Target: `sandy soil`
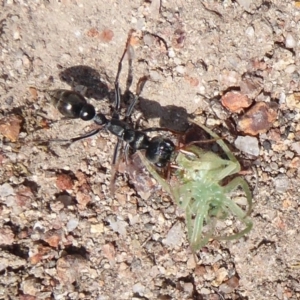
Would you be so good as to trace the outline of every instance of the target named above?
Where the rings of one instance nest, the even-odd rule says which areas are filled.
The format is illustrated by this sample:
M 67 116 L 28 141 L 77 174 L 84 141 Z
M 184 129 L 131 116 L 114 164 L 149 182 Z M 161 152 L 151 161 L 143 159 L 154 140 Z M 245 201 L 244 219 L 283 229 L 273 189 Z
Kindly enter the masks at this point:
M 104 1 L 98 0 L 26 1 L 0 0 L 0 67 L 1 126 L 0 235 L 0 299 L 214 299 L 300 299 L 299 170 L 300 165 L 299 90 L 299 30 L 300 8 L 298 2 L 277 0 L 271 1 L 252 0 L 222 1 Z M 250 78 L 260 83 L 251 91 L 252 105 L 259 102 L 276 104 L 276 120 L 254 136 L 259 145 L 259 154 L 251 157 L 244 151 L 236 153 L 247 171 L 245 176 L 254 190 L 252 166 L 257 170 L 258 185 L 254 191 L 253 229 L 247 236 L 237 241 L 223 242 L 212 241 L 197 254 L 198 261 L 196 266 L 188 243 L 183 215 L 165 192 L 152 189 L 141 198 L 132 182 L 124 172 L 117 174 L 115 197 L 110 197 L 111 161 L 116 138 L 105 132 L 74 144 L 67 148 L 59 143 L 42 144 L 37 141 L 73 137 L 93 128 L 93 124 L 75 120 L 64 120 L 45 95 L 44 89 L 75 89 L 85 94 L 97 110 L 109 115 L 116 72 L 130 29 L 135 29 L 132 93 L 141 76 L 149 75 L 136 113 L 142 117 L 144 126 L 166 126 L 174 130 L 185 130 L 188 116 L 199 115 L 202 122 L 226 135 L 229 143 L 234 144 L 237 135 L 247 136 L 247 131 L 231 132 L 225 120 L 230 120 L 235 127 L 248 109 L 234 114 L 221 105 L 221 96 L 229 91 L 243 91 L 242 84 Z M 127 59 L 121 77 L 121 87 L 125 89 Z M 177 238 L 173 243 L 168 237 L 175 230 Z

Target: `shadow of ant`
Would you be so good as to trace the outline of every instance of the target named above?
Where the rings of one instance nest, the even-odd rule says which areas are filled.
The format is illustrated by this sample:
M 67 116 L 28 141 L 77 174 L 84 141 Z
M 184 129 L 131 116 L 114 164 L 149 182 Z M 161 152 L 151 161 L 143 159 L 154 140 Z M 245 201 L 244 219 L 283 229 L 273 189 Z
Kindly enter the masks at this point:
M 77 85 L 85 86 L 86 90 L 85 96 L 88 98 L 93 98 L 97 100 L 102 100 L 106 98 L 110 98 L 111 91 L 109 89 L 106 83 L 108 80 L 107 75 L 101 71 L 101 74 L 105 75 L 101 77 L 100 73 L 94 69 L 88 66 L 83 65 L 73 66 L 74 67 L 67 68 L 59 73 L 59 78 L 70 86 L 73 91 Z M 105 79 L 102 78 L 105 77 Z
M 102 69 L 101 73 L 90 67 L 82 65 L 67 68 L 59 73 L 59 78 L 70 86 L 73 91 L 77 85 L 83 85 L 86 89 L 85 97 L 89 98 L 93 98 L 97 100 L 101 100 L 108 99 L 110 103 L 113 103 L 115 93 L 114 89 L 110 90 L 105 82 L 109 81 L 107 74 Z M 187 113 L 185 108 L 172 105 L 164 106 L 154 100 L 150 100 L 139 96 L 138 106 L 144 117 L 146 119 L 158 118 L 160 127 L 167 128 L 171 130 L 171 131 L 184 132 L 189 126 L 188 118 L 192 116 Z M 128 91 L 126 90 L 122 96 L 122 101 L 127 104 L 128 101 Z

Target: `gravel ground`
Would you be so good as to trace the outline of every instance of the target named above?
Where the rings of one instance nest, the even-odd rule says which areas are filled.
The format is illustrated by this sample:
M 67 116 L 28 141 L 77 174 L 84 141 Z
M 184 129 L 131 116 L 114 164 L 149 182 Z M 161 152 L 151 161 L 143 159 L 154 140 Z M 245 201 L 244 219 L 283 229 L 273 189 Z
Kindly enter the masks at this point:
M 299 35 L 300 2 L 282 0 L 266 1 L 257 0 L 215 1 L 118 1 L 106 2 L 99 0 L 24 1 L 0 0 L 0 100 L 1 165 L 0 196 L 0 299 L 7 299 L 211 299 L 300 299 L 299 215 L 300 117 Z M 142 76 L 149 76 L 136 111 L 136 118 L 141 117 L 143 127 L 166 126 L 174 130 L 186 130 L 188 117 L 197 115 L 200 121 L 226 137 L 242 164 L 245 177 L 254 192 L 253 230 L 241 240 L 225 242 L 212 241 L 198 253 L 196 265 L 188 244 L 183 214 L 173 203 L 168 195 L 156 187 L 148 175 L 149 189 L 137 188 L 125 172 L 128 166 L 122 165 L 116 175 L 114 198 L 110 192 L 112 152 L 117 139 L 105 132 L 65 147 L 60 143 L 40 143 L 48 140 L 74 137 L 93 128 L 92 122 L 63 119 L 45 95 L 44 89 L 74 89 L 84 94 L 98 110 L 109 115 L 118 63 L 124 50 L 130 29 L 135 29 L 132 91 Z M 120 84 L 125 90 L 127 62 L 125 58 Z

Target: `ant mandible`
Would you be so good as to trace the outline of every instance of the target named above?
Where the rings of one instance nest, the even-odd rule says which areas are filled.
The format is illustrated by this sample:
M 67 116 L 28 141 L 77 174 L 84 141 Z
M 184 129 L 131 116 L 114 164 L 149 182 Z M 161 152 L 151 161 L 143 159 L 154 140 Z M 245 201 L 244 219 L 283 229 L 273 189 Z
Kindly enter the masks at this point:
M 123 54 L 118 65 L 118 69 L 114 85 L 115 87 L 115 98 L 114 111 L 110 120 L 103 113 L 96 113 L 95 107 L 87 102 L 85 98 L 80 94 L 74 91 L 60 89 L 47 91 L 51 98 L 52 103 L 58 110 L 61 114 L 68 118 L 79 118 L 85 121 L 93 120 L 96 124 L 101 126 L 101 127 L 81 136 L 66 140 L 71 143 L 94 135 L 105 129 L 117 137 L 118 141 L 115 147 L 112 164 L 116 164 L 119 146 L 124 142 L 126 143 L 125 150 L 126 159 L 128 155 L 129 147 L 134 152 L 138 150 L 145 150 L 145 157 L 156 166 L 161 168 L 166 166 L 169 162 L 175 150 L 175 145 L 170 139 L 157 136 L 150 138 L 146 132 L 163 131 L 167 129 L 161 128 L 150 128 L 143 130 L 136 130 L 129 122 L 130 117 L 134 109 L 147 78 L 145 77 L 139 80 L 137 91 L 131 103 L 127 109 L 124 119 L 120 120 L 120 112 L 121 100 L 119 84 L 119 78 L 122 67 L 122 62 L 127 52 L 130 57 L 130 41 L 133 31 L 130 31 Z

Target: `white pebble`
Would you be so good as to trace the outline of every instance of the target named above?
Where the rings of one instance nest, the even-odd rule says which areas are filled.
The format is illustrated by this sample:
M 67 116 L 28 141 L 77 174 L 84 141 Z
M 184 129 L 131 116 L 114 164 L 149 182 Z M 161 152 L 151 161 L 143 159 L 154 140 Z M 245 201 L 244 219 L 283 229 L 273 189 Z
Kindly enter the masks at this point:
M 185 68 L 184 66 L 180 66 L 180 65 L 176 67 L 176 69 L 177 73 L 182 74 L 184 74 L 186 69 Z
M 245 32 L 248 37 L 252 38 L 254 35 L 254 28 L 251 26 L 249 26 L 246 30 L 246 32 Z
M 288 33 L 286 36 L 285 47 L 288 48 L 294 48 L 296 46 L 296 42 L 292 34 Z
M 291 73 L 295 72 L 296 68 L 296 65 L 295 64 L 291 64 L 287 66 L 285 70 L 286 73 L 289 74 L 293 74 Z
M 13 187 L 9 184 L 8 183 L 4 183 L 4 184 L 0 186 L 0 197 L 4 197 L 2 198 L 12 195 L 14 195 L 14 191 Z
M 282 174 L 279 174 L 274 180 L 274 185 L 277 192 L 283 193 L 287 191 L 289 187 L 289 179 L 286 175 Z
M 173 49 L 169 49 L 168 54 L 168 55 L 170 58 L 174 58 L 175 57 L 175 53 Z
M 165 245 L 173 247 L 180 246 L 182 242 L 183 232 L 182 228 L 181 223 L 177 222 L 169 231 L 167 235 L 165 240 L 163 242 Z
M 139 293 L 137 294 L 141 295 L 143 294 L 145 290 L 145 286 L 140 283 L 137 283 L 133 285 L 132 289 L 134 293 Z
M 79 224 L 79 220 L 74 218 L 72 219 L 70 219 L 67 224 L 66 227 L 67 225 L 67 230 L 70 232 L 74 230 L 78 225 Z
M 238 136 L 234 143 L 237 149 L 241 150 L 243 152 L 251 155 L 258 156 L 259 154 L 259 147 L 257 138 L 249 136 Z

